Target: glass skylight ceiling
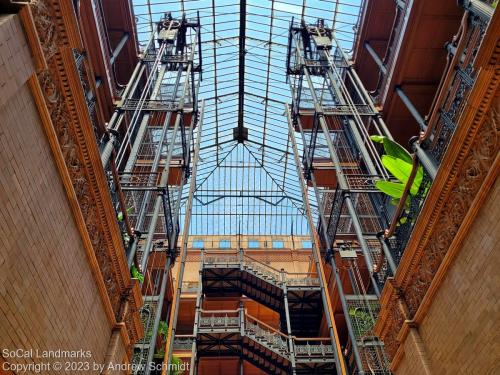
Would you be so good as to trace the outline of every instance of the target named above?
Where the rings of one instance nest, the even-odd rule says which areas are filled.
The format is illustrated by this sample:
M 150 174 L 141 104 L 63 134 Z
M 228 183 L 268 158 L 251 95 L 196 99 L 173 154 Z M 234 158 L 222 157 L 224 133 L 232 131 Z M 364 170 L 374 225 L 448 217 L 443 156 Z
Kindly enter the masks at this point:
M 142 45 L 149 39 L 153 24 L 167 12 L 171 12 L 173 17 L 180 17 L 184 11 L 189 19 L 200 16 L 203 65 L 203 80 L 201 84 L 199 98 L 205 100 L 205 112 L 200 156 L 190 231 L 194 234 L 247 234 L 254 235 L 277 234 L 307 234 L 309 231 L 302 207 L 302 198 L 288 133 L 288 126 L 284 114 L 285 104 L 291 102 L 289 85 L 286 80 L 286 59 L 289 25 L 292 19 L 314 23 L 319 18 L 323 18 L 329 26 L 333 25 L 337 38 L 348 53 L 353 47 L 362 0 L 324 1 L 320 0 L 284 1 L 247 0 L 242 7 L 239 1 L 219 0 L 168 1 L 154 0 L 133 0 L 139 40 Z M 245 8 L 244 49 L 243 124 L 248 130 L 248 141 L 239 144 L 233 138 L 233 128 L 238 126 L 238 116 L 240 84 L 239 78 L 240 26 L 240 8 Z M 310 194 L 311 203 L 315 205 L 315 198 Z

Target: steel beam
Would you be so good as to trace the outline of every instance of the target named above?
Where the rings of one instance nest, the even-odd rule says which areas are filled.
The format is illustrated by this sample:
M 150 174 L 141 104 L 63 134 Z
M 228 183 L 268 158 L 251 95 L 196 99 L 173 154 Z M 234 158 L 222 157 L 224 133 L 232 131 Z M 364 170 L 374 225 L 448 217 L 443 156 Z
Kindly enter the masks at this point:
M 183 243 L 180 256 L 180 265 L 177 273 L 176 282 L 176 288 L 174 294 L 174 300 L 172 304 L 169 323 L 169 327 L 165 352 L 164 364 L 166 365 L 161 373 L 166 375 L 166 369 L 170 366 L 173 350 L 173 346 L 179 310 L 180 299 L 182 290 L 182 284 L 187 257 L 189 233 L 189 227 L 190 227 L 193 198 L 196 185 L 196 178 L 199 156 L 199 152 L 202 130 L 205 104 L 203 100 L 201 107 L 200 115 L 198 125 L 197 136 L 193 159 L 193 166 L 187 204 L 186 205 L 182 239 Z
M 131 35 L 127 32 L 123 32 L 123 34 L 118 44 L 113 51 L 111 56 L 110 59 L 110 64 L 113 65 L 124 46 L 128 40 L 130 36 Z
M 387 73 L 387 68 L 379 57 L 375 51 L 369 43 L 369 41 L 365 41 L 364 46 L 379 68 L 383 75 L 386 75 Z
M 427 129 L 427 125 L 425 121 L 406 94 L 400 86 L 398 86 L 394 89 L 408 110 L 414 118 L 418 124 L 422 132 L 425 132 Z
M 239 90 L 238 95 L 238 118 L 237 131 L 235 134 L 235 138 L 239 143 L 243 143 L 246 139 L 244 125 L 244 110 L 245 88 L 245 58 L 246 52 L 245 48 L 246 36 L 246 0 L 240 0 L 240 10 L 239 15 L 240 19 L 239 28 L 239 56 L 238 79 Z

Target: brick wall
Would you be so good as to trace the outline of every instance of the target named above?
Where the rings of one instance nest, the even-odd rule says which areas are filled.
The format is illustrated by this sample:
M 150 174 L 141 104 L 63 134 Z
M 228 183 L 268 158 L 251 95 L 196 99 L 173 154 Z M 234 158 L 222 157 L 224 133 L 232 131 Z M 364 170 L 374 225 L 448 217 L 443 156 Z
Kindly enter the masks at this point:
M 477 375 L 500 374 L 500 349 L 498 344 L 500 340 L 500 324 L 498 319 L 500 308 L 500 251 L 500 184 L 498 180 L 481 208 L 462 246 L 447 273 L 432 303 L 425 319 L 419 327 L 420 334 L 432 367 L 432 373 L 444 375 L 470 374 Z M 416 367 L 411 348 L 405 342 L 405 356 L 397 369 L 396 374 L 413 374 Z
M 59 175 L 35 105 L 26 81 L 33 71 L 29 53 L 17 15 L 0 16 L 0 52 L 2 59 L 0 63 L 0 125 L 0 349 L 35 349 L 90 350 L 92 354 L 91 362 L 103 363 L 111 331 L 94 278 Z M 9 362 L 26 363 L 40 363 L 46 361 L 39 358 L 14 359 L 3 358 Z M 117 358 L 122 359 L 125 351 L 120 347 L 117 351 Z M 53 374 L 72 373 L 76 371 L 48 371 Z M 84 371 L 81 373 L 98 373 L 98 371 Z

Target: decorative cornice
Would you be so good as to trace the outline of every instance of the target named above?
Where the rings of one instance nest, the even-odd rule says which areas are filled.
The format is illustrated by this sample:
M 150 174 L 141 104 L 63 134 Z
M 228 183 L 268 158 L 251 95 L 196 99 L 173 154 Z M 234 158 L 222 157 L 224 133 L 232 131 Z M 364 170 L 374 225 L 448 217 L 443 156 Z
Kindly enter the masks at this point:
M 381 301 L 381 312 L 374 331 L 383 339 L 389 356 L 395 363 L 402 355 L 400 346 L 406 335 L 402 331 L 405 320 L 412 320 L 417 324 L 422 321 L 445 272 L 460 247 L 460 239 L 465 236 L 487 194 L 498 174 L 498 155 L 500 148 L 500 98 L 498 94 L 500 79 L 500 67 L 497 63 L 500 41 L 497 34 L 494 45 L 482 45 L 483 50 L 489 50 L 490 59 L 484 59 L 484 65 L 479 67 L 479 73 L 446 154 L 416 224 L 395 277 L 383 291 Z M 406 317 L 400 306 L 405 306 L 408 312 Z
M 119 227 L 114 212 L 105 174 L 101 162 L 82 86 L 77 69 L 72 49 L 82 50 L 82 44 L 71 2 L 67 0 L 41 0 L 30 6 L 29 11 L 25 10 L 22 19 L 28 34 L 33 33 L 33 24 L 37 38 L 27 37 L 33 50 L 41 47 L 43 60 L 37 63 L 39 88 L 49 117 L 44 122 L 47 133 L 56 135 L 51 144 L 55 159 L 61 159 L 58 165 L 62 176 L 68 175 L 71 185 L 65 184 L 76 219 L 83 218 L 83 225 L 79 226 L 83 239 L 89 238 L 92 252 L 89 256 L 91 266 L 99 277 L 98 285 L 103 284 L 105 293 L 101 293 L 104 305 L 111 307 L 113 316 L 107 316 L 112 326 L 117 326 L 123 317 L 126 324 L 128 337 L 124 342 L 133 343 L 139 339 L 143 333 L 139 319 L 138 309 L 142 302 L 133 291 L 136 287 L 132 282 L 129 274 Z M 128 301 L 127 315 L 122 317 L 123 304 Z

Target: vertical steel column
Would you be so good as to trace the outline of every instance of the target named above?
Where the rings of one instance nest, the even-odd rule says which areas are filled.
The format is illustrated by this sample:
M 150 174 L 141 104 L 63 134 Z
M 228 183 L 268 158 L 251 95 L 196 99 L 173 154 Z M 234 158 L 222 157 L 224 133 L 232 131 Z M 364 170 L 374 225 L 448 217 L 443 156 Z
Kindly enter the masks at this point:
M 181 251 L 179 269 L 177 275 L 177 286 L 174 295 L 174 301 L 171 308 L 169 327 L 165 352 L 164 364 L 166 365 L 162 371 L 162 374 L 166 374 L 165 370 L 170 365 L 173 349 L 173 337 L 175 336 L 182 285 L 187 253 L 189 229 L 191 218 L 192 203 L 196 184 L 196 176 L 198 164 L 199 153 L 201 138 L 204 113 L 205 104 L 203 100 L 202 102 L 198 126 L 196 143 L 193 160 L 193 167 L 188 198 L 186 205 L 186 209 L 182 239 L 183 239 L 183 245 Z
M 311 238 L 313 243 L 313 247 L 312 251 L 314 260 L 320 283 L 321 295 L 330 337 L 334 348 L 334 352 L 337 374 L 347 374 L 346 370 L 337 330 L 335 322 L 327 284 L 321 259 L 320 246 L 315 227 L 311 211 L 306 188 L 302 177 L 302 173 L 300 159 L 294 133 L 293 125 L 288 106 L 284 105 L 288 121 L 289 135 L 292 145 L 297 173 L 302 195 L 306 214 L 311 234 Z
M 151 363 L 153 359 L 156 339 L 160 320 L 163 303 L 165 297 L 165 293 L 170 267 L 175 260 L 175 248 L 173 248 L 169 245 L 168 249 L 169 253 L 165 267 L 160 292 L 156 314 L 153 327 L 151 342 L 148 352 L 147 364 Z M 174 217 L 173 224 L 174 229 L 177 225 L 180 210 L 183 186 L 182 182 L 179 191 L 177 201 L 173 216 Z M 168 194 L 168 191 L 163 191 L 159 197 L 163 206 L 165 215 L 167 215 L 165 207 L 165 194 Z M 174 231 L 170 234 L 169 243 L 170 245 L 172 243 L 175 236 L 175 228 Z M 144 374 L 148 375 L 150 371 L 149 367 Z M 192 131 L 192 123 L 190 126 L 190 134 Z M 187 142 L 191 142 L 190 138 Z
M 137 134 L 133 143 L 131 151 L 126 164 L 125 171 L 129 172 L 132 170 L 137 158 L 137 155 L 142 144 L 143 140 L 147 127 L 150 117 L 150 112 L 145 113 L 141 120 Z M 159 94 L 164 75 L 167 70 L 167 64 L 162 63 L 162 64 L 158 73 L 158 77 L 150 97 L 153 100 L 155 100 Z M 177 84 L 174 89 L 171 100 L 174 101 L 177 89 Z M 181 70 L 180 68 L 179 71 L 176 83 L 180 80 Z M 171 113 L 169 112 L 166 117 L 170 120 Z M 169 123 L 165 121 L 168 129 Z
M 288 299 L 287 283 L 285 270 L 282 267 L 281 272 L 281 276 L 283 285 L 284 305 L 286 321 L 288 341 L 292 370 L 292 374 L 295 375 L 296 373 L 295 353 L 294 342 L 292 336 L 292 332 L 291 327 L 289 310 Z
M 158 196 L 155 203 L 154 209 L 145 243 L 141 261 L 141 270 L 146 269 L 148 257 L 152 247 L 154 233 L 162 204 L 161 196 Z M 160 187 L 164 187 L 167 186 L 170 169 L 170 165 L 174 147 L 173 147 L 180 124 L 182 112 L 177 114 L 176 120 L 172 134 L 172 144 L 168 152 L 167 158 L 165 162 L 165 168 L 162 173 L 160 181 Z M 183 108 L 186 91 L 189 81 L 187 78 L 192 67 L 192 63 L 190 63 L 187 69 L 186 80 L 184 84 L 184 88 L 179 103 L 179 108 Z M 169 126 L 168 122 L 165 126 Z
M 305 76 L 308 82 L 309 90 L 313 99 L 315 107 L 315 110 L 318 114 L 319 119 L 327 144 L 329 151 L 335 169 L 338 184 L 341 190 L 348 191 L 348 185 L 341 168 L 341 163 L 329 134 L 331 134 L 320 107 L 315 93 L 313 84 L 307 69 L 304 69 Z M 349 194 L 344 195 L 346 206 L 349 212 L 356 235 L 361 247 L 375 293 L 380 298 L 380 291 L 377 283 L 373 275 L 374 268 L 371 259 L 370 251 L 362 232 L 362 228 L 353 203 Z
M 353 328 L 348 312 L 348 307 L 339 273 L 334 260 L 333 256 L 330 256 L 330 262 L 339 294 L 343 311 L 348 329 L 348 333 L 353 346 L 353 352 L 356 364 L 359 369 L 363 369 L 360 355 L 357 346 Z M 312 231 L 316 230 L 313 222 L 312 221 L 312 214 L 310 214 L 310 208 L 307 196 L 307 192 L 301 175 L 300 164 L 298 164 L 299 156 L 292 123 L 292 119 L 288 108 L 286 105 L 286 111 L 289 128 L 289 137 L 291 137 L 294 154 L 296 161 L 303 196 L 305 196 L 304 205 L 307 204 L 306 209 L 308 213 L 308 221 L 311 215 L 310 226 Z M 326 236 L 325 240 L 329 241 L 327 234 L 327 229 L 325 220 L 320 219 L 321 224 L 322 222 L 324 236 Z M 319 196 L 315 187 L 316 198 L 319 203 L 320 201 Z M 316 236 L 314 238 L 316 246 L 319 246 Z M 340 350 L 340 357 L 343 359 L 343 355 Z M 360 375 L 364 374 L 363 370 L 361 370 Z M 304 138 L 301 130 L 301 134 L 304 142 Z M 312 176 L 314 184 L 315 183 L 313 174 Z
M 101 161 L 103 166 L 106 170 L 113 150 L 116 144 L 116 137 L 113 133 L 117 131 L 120 124 L 123 119 L 123 112 L 119 104 L 115 110 L 109 122 L 106 127 L 109 132 L 110 139 L 107 142 L 103 149 L 101 156 Z M 124 103 L 128 99 L 130 94 L 134 92 L 143 73 L 145 69 L 145 65 L 141 58 L 141 60 L 137 64 L 127 85 L 122 95 L 121 103 Z

